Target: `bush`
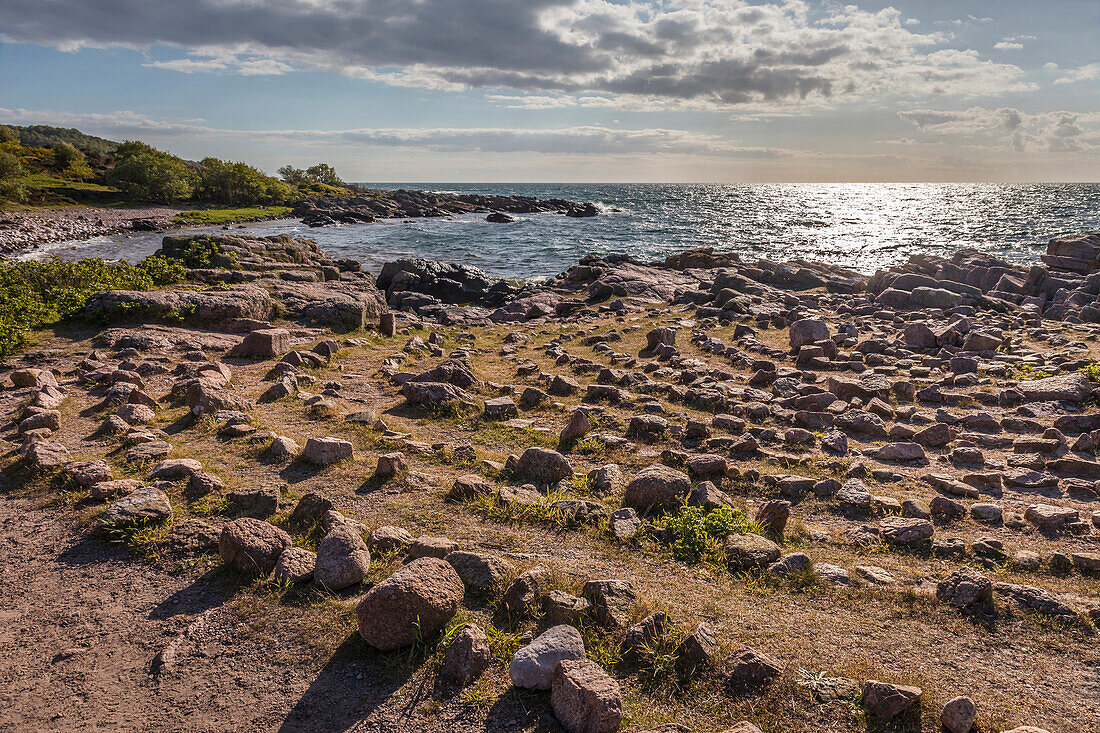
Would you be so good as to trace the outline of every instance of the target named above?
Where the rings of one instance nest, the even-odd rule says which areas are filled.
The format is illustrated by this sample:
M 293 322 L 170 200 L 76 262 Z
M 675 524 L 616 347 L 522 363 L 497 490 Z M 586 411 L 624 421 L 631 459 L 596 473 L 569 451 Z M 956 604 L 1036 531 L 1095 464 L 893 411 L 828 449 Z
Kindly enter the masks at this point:
M 299 189 L 312 191 L 319 186 L 325 188 L 331 187 L 342 188 L 346 185 L 332 166 L 326 163 L 318 163 L 306 169 L 296 168 L 290 165 L 286 165 L 278 169 L 278 173 L 286 183 Z
M 25 185 L 19 181 L 6 181 L 0 180 L 0 201 L 6 200 L 16 202 L 21 202 L 25 201 L 27 197 L 27 193 Z
M 93 172 L 89 166 L 83 153 L 71 144 L 67 143 L 60 143 L 53 148 L 54 158 L 53 168 L 64 178 L 72 180 L 83 180 L 92 176 Z
M 108 171 L 107 182 L 135 199 L 164 203 L 173 203 L 189 198 L 193 192 L 194 174 L 184 161 L 179 158 L 137 141 L 126 141 L 116 150 L 114 166 Z
M 31 262 L 0 262 L 0 358 L 4 358 L 27 343 L 29 332 L 79 313 L 90 296 L 96 292 L 113 289 L 144 290 L 181 281 L 185 271 L 179 262 L 160 257 L 150 257 L 136 265 L 121 262 L 111 263 L 98 259 L 67 261 L 56 259 Z
M 211 157 L 205 159 L 200 163 L 199 180 L 195 193 L 198 198 L 210 202 L 226 204 L 237 207 L 246 206 L 281 204 L 291 199 L 294 191 L 285 183 L 266 175 L 257 169 L 242 162 L 230 162 Z
M 658 521 L 658 526 L 673 533 L 675 537 L 671 547 L 673 555 L 678 559 L 689 562 L 697 562 L 722 539 L 731 534 L 741 534 L 753 531 L 753 524 L 749 522 L 743 512 L 724 506 L 708 511 L 700 507 L 682 506 L 679 511 Z
M 209 268 L 222 269 L 234 269 L 239 266 L 235 252 L 222 252 L 218 244 L 215 240 L 205 237 L 196 237 L 187 241 L 186 248 L 179 247 L 172 249 L 167 256 L 189 269 L 205 269 Z
M 24 169 L 18 157 L 8 150 L 0 149 L 0 181 L 10 181 L 14 179 L 22 177 L 25 173 Z

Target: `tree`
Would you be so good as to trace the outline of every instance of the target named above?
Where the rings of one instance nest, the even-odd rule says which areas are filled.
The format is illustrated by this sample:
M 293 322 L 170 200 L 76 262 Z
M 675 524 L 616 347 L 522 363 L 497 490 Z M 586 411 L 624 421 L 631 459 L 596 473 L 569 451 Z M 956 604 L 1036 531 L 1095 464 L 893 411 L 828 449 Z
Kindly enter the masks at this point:
M 18 156 L 8 150 L 0 148 L 0 201 L 6 200 L 20 202 L 26 200 L 26 191 L 25 187 L 20 179 L 26 174 Z M 14 145 L 12 142 L 7 144 Z
M 165 203 L 171 203 L 190 198 L 193 189 L 194 175 L 183 160 L 138 141 L 126 141 L 116 150 L 114 166 L 107 173 L 107 182 L 117 187 L 132 198 Z
M 200 162 L 199 181 L 196 192 L 198 197 L 208 201 L 236 206 L 266 205 L 283 203 L 291 197 L 293 192 L 286 184 L 266 175 L 259 170 L 242 162 L 229 162 L 214 158 L 207 158 Z
M 8 181 L 22 177 L 25 173 L 24 169 L 18 157 L 12 153 L 4 149 L 0 149 L 0 181 Z
M 65 178 L 73 180 L 83 180 L 92 176 L 92 172 L 83 153 L 73 145 L 63 142 L 53 147 L 54 161 L 53 168 Z
M 300 168 L 296 168 L 288 164 L 278 169 L 278 173 L 284 182 L 292 186 L 299 187 L 305 185 L 309 179 L 305 170 Z
M 306 169 L 306 175 L 309 180 L 316 183 L 320 183 L 333 186 L 345 186 L 344 182 L 337 174 L 334 168 L 326 163 L 318 163 Z

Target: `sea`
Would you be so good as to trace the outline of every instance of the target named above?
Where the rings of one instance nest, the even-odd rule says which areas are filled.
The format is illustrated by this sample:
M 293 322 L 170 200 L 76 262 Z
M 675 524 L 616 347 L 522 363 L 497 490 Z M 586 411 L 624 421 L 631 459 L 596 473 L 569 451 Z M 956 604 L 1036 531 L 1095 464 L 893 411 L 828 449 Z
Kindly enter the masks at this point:
M 407 256 L 471 264 L 498 276 L 531 281 L 554 276 L 589 254 L 628 253 L 644 261 L 660 260 L 671 253 L 702 246 L 739 254 L 748 261 L 763 258 L 781 261 L 796 258 L 842 265 L 866 273 L 904 262 L 913 254 L 949 255 L 962 248 L 973 248 L 1021 265 L 1035 263 L 1051 236 L 1100 230 L 1100 184 L 965 184 L 909 183 L 757 184 L 491 184 L 403 182 L 362 184 L 372 187 L 422 189 L 451 192 L 555 197 L 596 203 L 602 214 L 592 218 L 571 218 L 560 215 L 519 216 L 514 223 L 492 224 L 481 215 L 391 221 L 313 229 L 291 219 L 248 224 L 233 231 L 261 235 L 288 233 L 312 238 L 334 258 L 354 258 L 375 274 L 385 262 Z M 101 258 L 134 262 L 157 251 L 162 233 L 128 233 L 45 245 L 23 257 Z M 220 233 L 219 227 L 181 230 Z

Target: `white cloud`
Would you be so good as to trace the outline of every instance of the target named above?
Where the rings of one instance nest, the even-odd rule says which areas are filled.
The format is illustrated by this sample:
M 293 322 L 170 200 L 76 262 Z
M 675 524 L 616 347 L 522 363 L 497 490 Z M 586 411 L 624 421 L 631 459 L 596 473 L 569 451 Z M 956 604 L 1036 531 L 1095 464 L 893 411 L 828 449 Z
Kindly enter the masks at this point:
M 1021 152 L 1100 152 L 1100 146 L 1096 142 L 1096 136 L 1100 131 L 1100 112 L 1079 113 L 1064 111 L 1054 111 L 1032 114 L 1008 107 L 989 109 L 982 107 L 972 107 L 964 110 L 906 110 L 898 113 L 901 119 L 910 122 L 923 132 L 941 136 L 957 136 L 981 142 L 984 146 L 1015 150 Z
M 994 44 L 994 49 L 999 50 L 1017 50 L 1025 48 L 1022 43 L 1014 41 L 1002 41 Z
M 622 129 L 599 126 L 581 126 L 545 129 L 513 128 L 370 128 L 335 130 L 299 129 L 275 130 L 237 130 L 212 127 L 199 120 L 172 121 L 155 119 L 132 111 L 119 111 L 111 113 L 80 113 L 0 108 L 0 122 L 12 124 L 39 124 L 46 121 L 52 124 L 78 127 L 86 132 L 115 139 L 140 138 L 162 143 L 181 138 L 212 141 L 243 140 L 299 145 L 328 145 L 344 150 L 359 148 L 397 148 L 437 152 L 526 153 L 550 155 L 703 155 L 737 159 L 773 159 L 815 155 L 810 152 L 735 145 L 719 136 L 665 128 Z
M 1100 62 L 1096 62 L 1073 69 L 1063 69 L 1064 75 L 1055 80 L 1055 84 L 1066 84 L 1084 81 L 1094 81 L 1100 79 Z
M 0 35 L 12 41 L 42 44 L 70 50 L 90 45 L 146 48 L 159 44 L 184 49 L 184 58 L 150 61 L 150 67 L 185 73 L 282 74 L 295 70 L 334 72 L 391 85 L 447 90 L 484 88 L 495 94 L 506 90 L 536 98 L 527 107 L 573 106 L 575 99 L 595 97 L 628 109 L 832 106 L 839 100 L 884 95 L 915 97 L 928 94 L 982 96 L 1029 88 L 1019 67 L 987 60 L 972 50 L 947 47 L 947 35 L 913 31 L 914 23 L 892 7 L 872 13 L 854 6 L 827 5 L 823 18 L 799 0 L 777 0 L 753 5 L 744 0 L 655 0 L 623 3 L 610 0 L 371 0 L 114 0 L 94 3 L 83 0 L 36 0 L 0 4 Z M 984 23 L 989 19 L 970 17 L 965 22 Z

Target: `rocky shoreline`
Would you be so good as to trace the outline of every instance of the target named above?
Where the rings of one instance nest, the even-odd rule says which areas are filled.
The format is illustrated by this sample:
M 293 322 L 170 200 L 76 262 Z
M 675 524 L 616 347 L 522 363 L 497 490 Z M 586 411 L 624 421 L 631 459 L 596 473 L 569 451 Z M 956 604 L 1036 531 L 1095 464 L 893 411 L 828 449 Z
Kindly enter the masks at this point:
M 538 214 L 555 213 L 580 218 L 596 216 L 600 212 L 594 204 L 558 199 L 538 199 L 534 197 L 514 195 L 509 196 L 495 195 L 458 194 L 399 189 L 394 191 L 382 190 L 367 190 L 355 196 L 329 196 L 303 199 L 295 205 L 292 213 L 310 227 L 332 226 L 339 224 L 374 222 L 379 219 L 437 217 L 465 214 L 485 213 L 489 215 L 489 220 L 496 223 L 507 223 L 512 220 L 509 214 Z
M 0 257 L 16 255 L 47 243 L 84 239 L 130 231 L 149 231 L 164 230 L 173 226 L 173 218 L 186 209 L 181 207 L 165 206 L 144 206 L 131 208 L 98 208 L 80 207 L 27 211 L 0 211 Z
M 295 204 L 291 215 L 312 228 L 399 218 L 443 217 L 463 214 L 486 213 L 491 222 L 504 223 L 512 221 L 511 214 L 561 214 L 573 217 L 592 217 L 600 213 L 593 204 L 557 199 L 542 200 L 523 196 L 490 196 L 467 194 L 448 194 L 400 189 L 395 191 L 365 190 L 354 196 L 327 196 L 304 199 Z M 188 208 L 173 206 L 143 206 L 130 208 L 99 208 L 77 207 L 30 211 L 0 211 L 0 257 L 16 255 L 47 243 L 85 239 L 131 231 L 164 231 L 197 226 L 176 223 L 173 218 Z
M 97 292 L 85 304 L 87 322 L 105 327 L 64 330 L 4 368 L 0 404 L 10 447 L 0 468 L 0 487 L 69 518 L 91 548 L 120 543 L 134 554 L 112 561 L 188 572 L 193 608 L 181 613 L 153 586 L 132 610 L 150 662 L 127 687 L 107 656 L 97 659 L 111 699 L 141 698 L 132 714 L 175 715 L 167 691 L 181 687 L 212 700 L 248 693 L 249 705 L 198 708 L 185 726 L 213 729 L 308 724 L 347 730 L 351 721 L 408 731 L 508 731 L 538 728 L 614 733 L 628 719 L 634 733 L 767 729 L 865 731 L 869 720 L 892 729 L 959 733 L 1094 729 L 1095 636 L 1100 622 L 1100 233 L 1052 239 L 1041 264 L 1026 269 L 968 250 L 947 258 L 920 257 L 870 276 L 804 260 L 750 262 L 702 248 L 646 263 L 625 255 L 587 257 L 548 281 L 520 287 L 463 264 L 402 258 L 372 276 L 356 260 L 332 258 L 307 238 L 226 235 L 165 237 L 160 255 L 185 261 L 198 243 L 210 262 L 171 290 Z M 77 616 L 85 609 L 72 593 L 18 588 L 17 618 L 45 604 L 45 617 Z M 228 653 L 245 656 L 241 676 L 217 673 Z M 57 675 L 48 668 L 36 677 L 47 690 Z M 32 703 L 17 709 L 24 720 L 38 720 Z

